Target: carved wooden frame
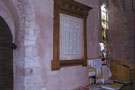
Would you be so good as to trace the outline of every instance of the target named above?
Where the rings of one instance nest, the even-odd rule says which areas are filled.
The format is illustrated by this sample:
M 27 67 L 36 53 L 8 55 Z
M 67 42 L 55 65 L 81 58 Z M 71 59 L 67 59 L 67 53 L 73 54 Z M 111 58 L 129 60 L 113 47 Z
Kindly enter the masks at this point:
M 52 66 L 52 70 L 58 70 L 62 67 L 72 66 L 77 65 L 81 65 L 86 66 L 87 64 L 87 39 L 86 26 L 87 22 L 86 22 L 89 10 L 93 9 L 92 8 L 77 2 L 73 0 L 54 0 L 54 24 L 53 39 L 53 59 L 51 65 Z M 82 59 L 74 60 L 60 60 L 60 54 L 59 56 L 60 48 L 60 38 L 59 40 L 60 34 L 60 13 L 69 15 L 83 19 L 83 30 L 84 46 L 84 50 L 83 57 Z

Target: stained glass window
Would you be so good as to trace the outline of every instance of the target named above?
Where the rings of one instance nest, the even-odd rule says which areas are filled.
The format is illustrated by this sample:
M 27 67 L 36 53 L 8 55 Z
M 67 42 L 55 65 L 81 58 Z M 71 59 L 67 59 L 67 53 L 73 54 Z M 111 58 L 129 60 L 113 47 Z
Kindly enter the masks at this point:
M 104 3 L 101 7 L 101 13 L 102 25 L 103 29 L 108 29 L 108 12 L 106 8 L 106 5 Z
M 102 4 L 101 7 L 101 24 L 102 28 L 101 33 L 101 43 L 103 43 L 105 48 L 104 52 L 102 53 L 104 53 L 102 57 L 106 58 L 107 52 L 107 37 L 108 23 L 108 12 L 106 4 Z

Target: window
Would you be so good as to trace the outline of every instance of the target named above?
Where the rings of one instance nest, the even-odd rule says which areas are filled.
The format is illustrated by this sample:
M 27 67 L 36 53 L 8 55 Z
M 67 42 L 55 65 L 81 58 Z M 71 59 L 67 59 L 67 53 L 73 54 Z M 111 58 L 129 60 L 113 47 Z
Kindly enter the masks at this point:
M 107 57 L 107 37 L 108 23 L 108 12 L 106 4 L 102 4 L 101 7 L 101 28 L 102 26 L 101 33 L 101 40 L 100 47 L 103 48 L 105 48 L 101 50 L 102 54 L 102 57 L 105 58 Z

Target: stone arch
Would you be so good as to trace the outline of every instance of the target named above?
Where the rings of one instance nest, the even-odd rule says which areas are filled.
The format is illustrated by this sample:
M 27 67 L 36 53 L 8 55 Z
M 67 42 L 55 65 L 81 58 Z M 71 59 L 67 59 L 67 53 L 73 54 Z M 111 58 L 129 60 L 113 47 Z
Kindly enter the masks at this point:
M 13 38 L 13 44 L 15 41 L 15 34 L 14 25 L 14 21 L 10 18 L 9 17 L 5 11 L 0 10 L 0 15 L 5 21 L 8 25 L 11 31 Z
M 15 23 L 13 18 L 11 14 L 11 12 L 10 14 L 8 9 L 9 8 L 7 8 L 5 3 L 2 1 L 0 3 L 0 17 L 4 20 L 8 27 L 11 32 L 12 36 L 12 43 L 15 43 Z M 14 60 L 14 55 L 13 56 L 13 62 L 12 60 L 13 64 L 13 69 L 14 67 L 14 63 L 15 65 Z M 14 54 L 16 53 L 12 53 Z M 14 73 L 14 72 L 13 71 L 13 73 Z
M 12 32 L 14 38 L 14 42 L 17 44 L 18 48 L 14 51 L 14 56 L 13 54 L 14 60 L 14 90 L 45 90 L 44 82 L 42 79 L 42 73 L 41 69 L 40 56 L 38 55 L 39 47 L 37 43 L 37 40 L 39 36 L 40 32 L 35 20 L 35 15 L 32 8 L 30 3 L 29 0 L 10 0 L 12 1 L 7 1 L 13 4 L 11 4 L 14 8 L 15 6 L 16 11 L 18 15 L 18 21 L 13 17 L 13 20 L 7 17 L 6 12 L 1 12 L 1 14 L 0 14 L 5 20 L 8 24 Z M 1 1 L 4 2 L 5 6 L 8 6 L 8 5 L 5 5 L 8 3 L 5 1 Z M 10 12 L 11 16 L 16 16 L 12 13 L 14 12 Z M 10 8 L 8 7 L 8 11 Z M 36 82 L 36 86 L 35 84 Z

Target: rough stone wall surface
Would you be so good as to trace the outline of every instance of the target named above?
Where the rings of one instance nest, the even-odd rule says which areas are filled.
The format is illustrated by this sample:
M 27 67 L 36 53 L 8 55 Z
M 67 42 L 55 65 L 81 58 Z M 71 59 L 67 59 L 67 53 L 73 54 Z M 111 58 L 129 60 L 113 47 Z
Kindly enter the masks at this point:
M 134 43 L 135 39 L 134 35 L 135 37 L 135 10 L 134 12 L 132 8 L 132 4 L 131 1 L 133 0 L 109 0 L 109 28 L 110 42 L 112 50 L 111 51 L 112 57 L 119 60 L 123 60 L 128 62 L 131 63 L 135 63 L 135 58 L 134 51 L 135 45 Z
M 23 76 L 22 74 L 22 77 L 24 81 L 24 89 L 23 89 L 19 87 L 19 90 L 45 90 L 43 80 L 41 77 L 42 74 L 41 67 L 39 52 L 39 47 L 37 43 L 37 38 L 38 38 L 40 33 L 38 29 L 38 26 L 36 25 L 35 18 L 32 8 L 29 2 L 30 1 L 24 0 L 23 1 L 17 0 L 16 3 L 17 8 L 19 13 L 21 23 L 19 24 L 21 25 L 20 28 L 22 32 L 22 33 L 19 34 L 24 36 L 22 36 L 22 42 L 24 42 L 20 45 L 22 45 L 23 52 L 24 52 L 22 56 L 25 56 L 21 59 L 23 59 L 23 62 L 21 62 L 24 66 L 22 67 L 24 74 Z
M 51 71 L 51 62 L 53 58 L 53 0 L 30 0 L 31 3 L 34 11 L 35 13 L 36 21 L 39 27 L 40 31 L 40 36 L 38 39 L 39 47 L 40 49 L 39 53 L 41 58 L 42 72 L 43 80 L 45 80 L 45 85 L 47 90 L 72 90 L 72 89 L 80 86 L 84 86 L 88 84 L 87 74 L 87 70 L 86 67 L 79 66 L 67 67 L 57 71 Z M 99 57 L 98 50 L 98 37 L 99 23 L 98 19 L 99 17 L 98 4 L 98 0 L 77 0 L 77 1 L 82 3 L 93 7 L 94 8 L 93 10 L 89 12 L 88 21 L 87 20 L 88 26 L 87 25 L 88 32 L 88 58 L 95 58 Z

